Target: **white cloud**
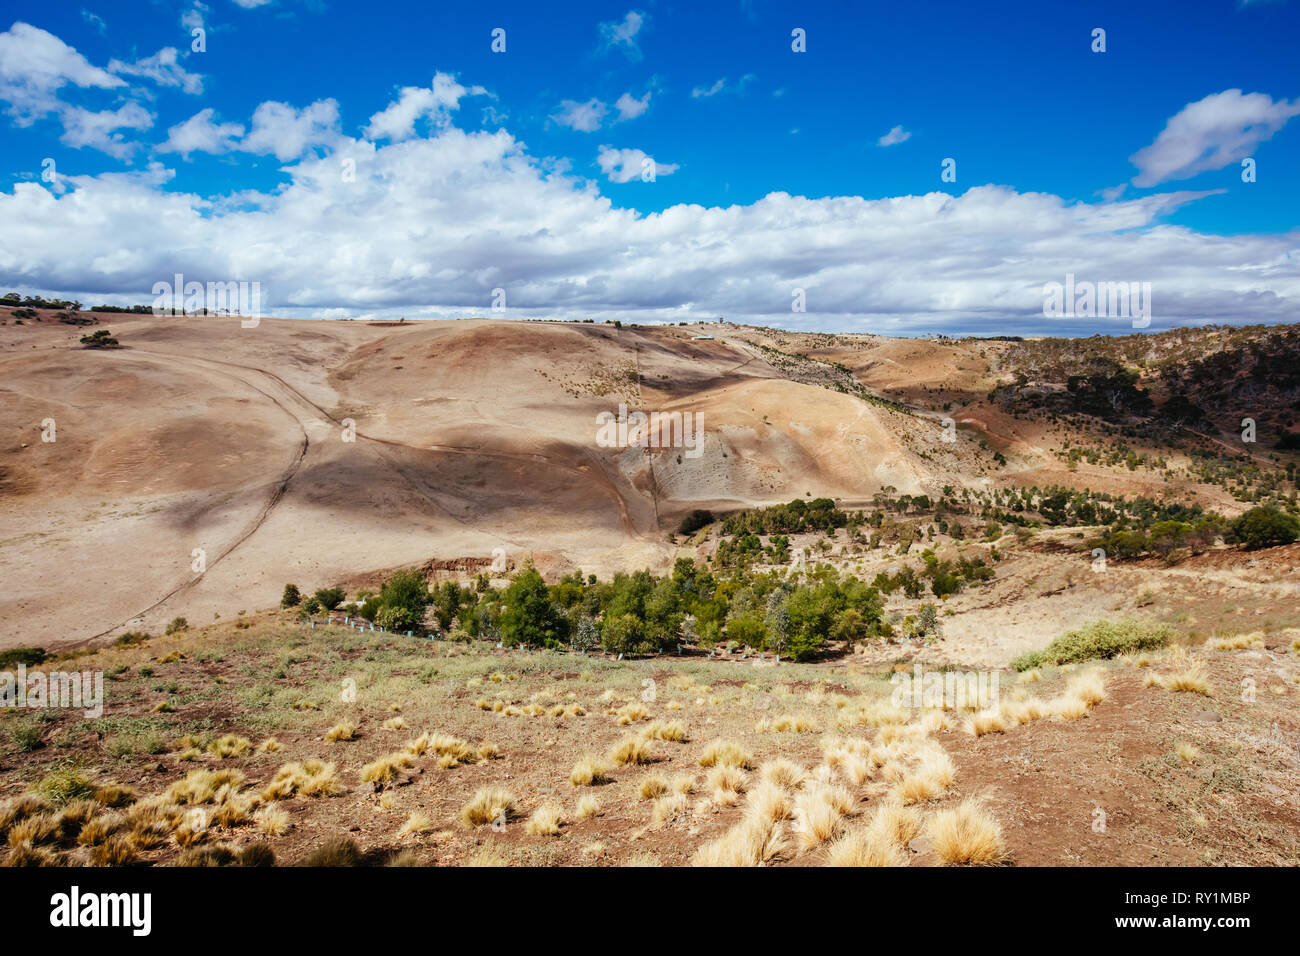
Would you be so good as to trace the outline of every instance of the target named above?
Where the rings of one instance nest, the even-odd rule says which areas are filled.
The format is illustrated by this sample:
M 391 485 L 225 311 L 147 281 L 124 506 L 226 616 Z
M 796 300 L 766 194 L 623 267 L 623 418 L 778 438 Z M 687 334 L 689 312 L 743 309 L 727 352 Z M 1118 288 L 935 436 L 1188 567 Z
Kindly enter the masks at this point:
M 621 49 L 631 60 L 639 60 L 642 55 L 636 39 L 645 22 L 645 15 L 635 10 L 627 12 L 622 21 L 603 22 L 599 24 L 599 32 L 603 41 L 602 50 Z
M 615 103 L 615 107 L 619 112 L 618 121 L 624 121 L 636 118 L 645 113 L 648 109 L 652 93 L 648 90 L 641 99 L 637 99 L 627 92 L 623 93 Z
M 205 16 L 211 8 L 200 0 L 195 0 L 191 7 L 182 13 L 180 22 L 182 26 L 191 31 L 197 28 L 205 28 Z
M 727 77 L 721 78 L 708 87 L 695 87 L 691 93 L 691 98 L 709 98 L 725 91 L 738 95 L 743 95 L 746 86 L 757 78 L 755 74 L 751 73 L 743 75 L 736 84 L 729 86 Z
M 894 127 L 887 133 L 878 139 L 877 146 L 886 147 L 904 142 L 910 138 L 912 134 L 908 131 L 905 131 L 901 125 Z
M 10 114 L 22 125 L 28 125 L 36 119 L 60 109 L 56 91 L 69 84 L 84 88 L 114 89 L 125 85 L 123 80 L 92 64 L 73 48 L 51 33 L 22 22 L 16 22 L 8 31 L 0 34 L 0 98 L 8 102 Z
M 679 169 L 678 164 L 664 164 L 653 161 L 646 153 L 638 149 L 618 149 L 603 145 L 598 152 L 597 163 L 610 182 L 622 184 L 641 178 L 644 170 L 650 169 L 652 163 L 655 177 L 670 175 Z
M 721 78 L 709 87 L 695 87 L 691 94 L 692 98 L 704 98 L 711 97 L 721 92 L 725 86 L 726 78 Z
M 274 1 L 272 0 L 234 0 L 235 3 L 242 8 L 247 9 L 252 9 L 266 5 Z
M 1171 118 L 1154 142 L 1131 156 L 1130 161 L 1140 170 L 1132 182 L 1141 188 L 1173 180 L 1185 179 L 1206 171 L 1220 169 L 1247 157 L 1258 144 L 1268 140 L 1293 117 L 1300 113 L 1300 101 L 1273 100 L 1268 95 L 1260 93 L 1243 94 L 1240 89 L 1229 89 L 1189 104 Z
M 167 140 L 155 148 L 159 153 L 175 152 L 180 153 L 187 159 L 192 152 L 204 152 L 214 154 L 221 154 L 235 149 L 244 132 L 244 127 L 236 123 L 217 123 L 213 121 L 214 112 L 213 108 L 205 108 L 187 120 L 170 128 Z
M 157 163 L 140 173 L 61 177 L 68 187 L 62 196 L 36 182 L 17 182 L 0 190 L 0 221 L 6 223 L 0 270 L 16 288 L 56 290 L 93 302 L 110 296 L 148 303 L 153 282 L 173 275 L 261 280 L 268 307 L 283 315 L 312 315 L 340 307 L 367 314 L 475 315 L 487 313 L 493 287 L 508 288 L 511 302 L 529 302 L 529 315 L 600 316 L 647 322 L 715 317 L 814 328 L 886 332 L 973 331 L 1025 334 L 1132 330 L 1124 320 L 1073 326 L 1043 318 L 1043 285 L 1072 273 L 1084 281 L 1151 281 L 1154 329 L 1187 322 L 1290 322 L 1300 301 L 1300 254 L 1297 233 L 1221 237 L 1166 223 L 1168 214 L 1205 194 L 1176 192 L 1091 204 L 996 186 L 979 186 L 955 197 L 942 193 L 867 199 L 853 195 L 808 199 L 776 191 L 748 205 L 678 204 L 648 215 L 615 204 L 592 179 L 566 172 L 561 163 L 530 155 L 508 131 L 467 133 L 448 122 L 427 137 L 386 144 L 340 136 L 287 169 L 288 182 L 266 191 L 204 197 L 167 187 L 170 171 Z M 643 151 L 607 149 L 599 168 L 613 180 L 639 177 Z M 195 142 L 223 129 L 210 115 L 193 129 Z M 807 290 L 808 313 L 790 313 L 791 289 Z M 338 170 L 343 157 L 356 159 L 356 182 L 343 182 Z M 225 146 L 238 149 L 238 126 L 224 131 Z
M 386 139 L 396 142 L 415 136 L 415 122 L 428 116 L 435 127 L 441 127 L 449 122 L 451 112 L 459 108 L 459 100 L 468 95 L 483 95 L 487 92 L 480 86 L 467 88 L 459 84 L 453 76 L 439 72 L 435 75 L 431 88 L 405 87 L 400 91 L 399 98 L 383 110 L 371 117 L 364 135 L 373 140 Z
M 103 18 L 84 8 L 82 8 L 81 13 L 83 20 L 92 26 L 102 35 L 106 35 L 107 31 L 107 23 Z
M 60 139 L 64 144 L 76 148 L 89 146 L 120 159 L 127 159 L 140 144 L 123 139 L 118 130 L 146 130 L 153 126 L 153 116 L 138 104 L 130 102 L 115 110 L 92 111 L 79 107 L 65 107 L 60 114 L 66 130 Z
M 253 113 L 251 130 L 239 146 L 242 151 L 261 154 L 273 154 L 282 162 L 296 159 L 312 146 L 329 144 L 339 136 L 339 109 L 336 100 L 328 99 L 313 103 L 299 111 L 285 103 L 270 101 L 261 103 Z
M 550 118 L 561 125 L 583 132 L 592 132 L 598 130 L 608 110 L 606 104 L 594 98 L 584 103 L 580 103 L 570 100 L 563 100 L 558 109 Z
M 110 61 L 108 68 L 110 72 L 121 75 L 137 76 L 149 79 L 161 86 L 168 87 L 181 87 L 186 94 L 197 95 L 203 93 L 203 79 L 199 74 L 188 72 L 179 62 L 179 54 L 177 48 L 165 47 L 152 56 L 129 63 L 115 59 Z

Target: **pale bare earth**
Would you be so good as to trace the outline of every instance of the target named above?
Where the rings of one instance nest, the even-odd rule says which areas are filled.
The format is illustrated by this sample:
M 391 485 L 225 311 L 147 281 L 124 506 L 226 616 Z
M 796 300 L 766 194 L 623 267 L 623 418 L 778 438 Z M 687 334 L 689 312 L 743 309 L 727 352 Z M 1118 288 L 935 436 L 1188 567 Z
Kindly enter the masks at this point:
M 1155 493 L 1156 478 L 1081 467 L 1071 475 L 1045 448 L 1051 436 L 977 404 L 996 376 L 998 343 L 958 344 L 859 336 L 825 349 L 821 338 L 724 326 L 618 328 L 608 325 L 467 320 L 394 324 L 266 319 L 248 330 L 236 318 L 99 316 L 124 348 L 97 352 L 77 345 L 85 330 L 59 324 L 47 312 L 40 323 L 0 325 L 0 644 L 55 648 L 136 629 L 156 631 L 177 615 L 197 624 L 275 605 L 287 580 L 309 590 L 432 559 L 487 558 L 501 548 L 515 567 L 530 557 L 547 576 L 575 569 L 603 576 L 644 567 L 663 572 L 683 549 L 669 539 L 682 515 L 695 507 L 727 511 L 813 495 L 862 504 L 883 488 L 938 497 L 945 487 L 1063 483 Z M 1013 546 L 994 583 L 953 598 L 942 651 L 969 662 L 1000 661 L 1095 616 L 1132 605 L 1134 589 L 1203 590 L 1207 579 L 1200 572 L 1115 568 L 1106 576 L 1090 575 L 1086 558 L 1019 554 Z M 703 452 L 608 448 L 597 443 L 597 415 L 622 403 L 634 410 L 692 412 L 702 420 Z M 846 368 L 858 383 L 905 406 L 899 409 L 796 378 L 783 354 L 799 353 Z M 1172 489 L 1230 513 L 1237 505 L 1218 488 Z M 947 445 L 937 400 L 948 397 L 964 440 Z M 1007 468 L 994 471 L 971 435 L 1008 454 Z M 869 576 L 892 562 L 881 553 L 855 565 Z M 42 421 L 55 420 L 55 442 L 42 441 Z

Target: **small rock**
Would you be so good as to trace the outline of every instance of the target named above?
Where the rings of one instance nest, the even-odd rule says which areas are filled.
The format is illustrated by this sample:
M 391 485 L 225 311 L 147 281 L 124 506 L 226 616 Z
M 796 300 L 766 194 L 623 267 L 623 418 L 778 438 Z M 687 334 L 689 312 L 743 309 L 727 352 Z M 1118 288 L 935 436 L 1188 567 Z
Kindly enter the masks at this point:
M 1218 722 L 1224 720 L 1221 714 L 1207 710 L 1197 714 L 1197 719 L 1206 722 Z

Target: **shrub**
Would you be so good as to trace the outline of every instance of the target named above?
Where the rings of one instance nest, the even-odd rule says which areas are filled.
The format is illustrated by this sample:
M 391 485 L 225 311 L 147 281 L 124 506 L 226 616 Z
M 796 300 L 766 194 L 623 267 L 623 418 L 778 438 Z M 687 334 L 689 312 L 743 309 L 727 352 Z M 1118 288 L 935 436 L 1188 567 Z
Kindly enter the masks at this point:
M 1300 537 L 1300 520 L 1271 506 L 1252 508 L 1233 521 L 1230 526 L 1232 537 L 1245 545 L 1250 550 L 1292 543 Z
M 678 533 L 688 535 L 712 523 L 715 519 L 713 513 L 706 509 L 696 509 L 684 516 L 679 524 Z
M 342 602 L 345 596 L 343 589 L 335 587 L 320 589 L 315 592 L 314 597 L 323 609 L 327 611 L 332 611 Z
M 178 616 L 172 619 L 166 627 L 165 634 L 170 635 L 184 631 L 188 628 L 188 623 L 186 618 Z
M 1123 653 L 1150 650 L 1166 645 L 1174 636 L 1173 628 L 1165 624 L 1127 618 L 1118 622 L 1100 620 L 1064 634 L 1052 641 L 1046 649 L 1022 654 L 1011 662 L 1012 669 L 1024 671 L 1047 664 L 1061 664 L 1101 658 L 1109 659 Z
M 75 767 L 63 767 L 49 773 L 35 786 L 35 792 L 55 807 L 61 807 L 76 800 L 92 798 L 96 791 L 95 785 Z
M 328 839 L 302 859 L 300 865 L 308 867 L 348 867 L 357 865 L 362 855 L 353 839 L 341 836 Z
M 431 600 L 422 575 L 414 570 L 399 571 L 384 582 L 377 600 L 377 606 L 372 619 L 378 624 L 394 631 L 413 630 L 421 627 L 426 607 Z
M 38 666 L 46 660 L 46 651 L 42 648 L 19 647 L 0 651 L 0 669 L 9 669 L 21 664 L 26 667 Z
M 118 347 L 119 343 L 115 338 L 111 337 L 111 333 L 105 329 L 100 329 L 90 335 L 80 337 L 80 342 L 88 348 L 107 348 Z
M 301 601 L 301 595 L 297 586 L 291 583 L 285 585 L 280 605 L 281 608 L 291 608 L 299 605 Z

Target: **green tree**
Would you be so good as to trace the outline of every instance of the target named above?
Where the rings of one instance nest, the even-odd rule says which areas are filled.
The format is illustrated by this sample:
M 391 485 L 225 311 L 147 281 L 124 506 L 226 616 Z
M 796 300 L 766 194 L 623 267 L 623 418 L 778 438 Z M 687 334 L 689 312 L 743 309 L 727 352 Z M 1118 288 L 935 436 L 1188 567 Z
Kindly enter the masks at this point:
M 1263 506 L 1251 509 L 1232 521 L 1230 528 L 1233 538 L 1242 543 L 1250 550 L 1288 544 L 1300 538 L 1300 520 L 1272 506 Z
M 291 583 L 285 585 L 282 597 L 280 604 L 281 608 L 291 608 L 299 605 L 301 601 L 300 591 L 296 585 Z
M 501 602 L 505 608 L 498 621 L 502 640 L 511 645 L 522 644 L 533 646 L 557 646 L 564 638 L 564 620 L 552 603 L 548 589 L 540 574 L 531 566 L 526 566 L 517 573 L 511 583 L 501 595 Z

